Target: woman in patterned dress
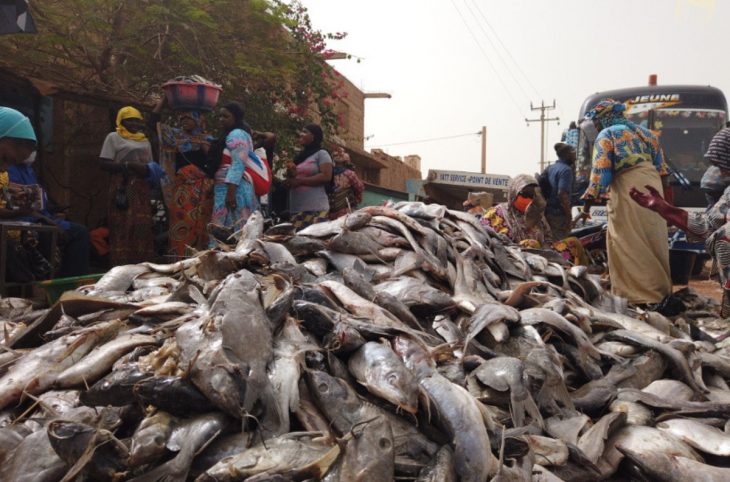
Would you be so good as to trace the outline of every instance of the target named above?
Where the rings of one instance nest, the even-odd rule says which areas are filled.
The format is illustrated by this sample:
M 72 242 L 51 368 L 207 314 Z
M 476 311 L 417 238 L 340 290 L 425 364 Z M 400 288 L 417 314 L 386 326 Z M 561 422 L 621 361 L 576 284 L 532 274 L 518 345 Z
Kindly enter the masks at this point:
M 595 200 L 608 200 L 607 207 L 608 217 L 607 250 L 612 293 L 622 297 L 635 304 L 657 304 L 671 294 L 672 286 L 669 267 L 668 234 L 666 221 L 657 214 L 640 206 L 631 200 L 630 193 L 632 188 L 648 185 L 659 191 L 663 190 L 662 175 L 666 175 L 667 169 L 657 138 L 648 130 L 635 124 L 624 116 L 625 105 L 612 99 L 607 99 L 599 103 L 587 113 L 580 127 L 590 140 L 594 140 L 592 169 L 588 187 L 582 197 L 585 202 L 582 217 L 588 217 L 590 207 Z
M 211 145 L 211 165 L 216 167 L 214 179 L 214 196 L 213 211 L 209 231 L 216 233 L 216 237 L 221 237 L 219 233 L 225 233 L 229 235 L 241 228 L 253 212 L 258 209 L 258 201 L 256 197 L 251 179 L 246 175 L 245 160 L 249 155 L 253 155 L 253 142 L 250 134 L 246 130 L 246 126 L 243 119 L 243 110 L 239 103 L 230 102 L 219 110 L 219 121 L 222 129 L 220 137 Z M 211 248 L 216 244 L 215 239 L 211 238 L 210 243 Z
M 111 174 L 111 184 L 108 213 L 110 256 L 110 262 L 112 266 L 150 261 L 154 258 L 154 235 L 151 198 L 151 187 L 147 179 L 150 175 L 153 161 L 151 145 L 144 131 L 145 124 L 141 112 L 134 107 L 128 106 L 119 110 L 116 120 L 116 130 L 108 134 L 104 142 L 100 155 L 101 168 Z
M 551 248 L 559 252 L 563 258 L 575 264 L 584 265 L 588 263 L 584 248 L 577 238 L 571 237 L 556 241 L 552 239 L 552 234 L 548 223 L 544 216 L 545 203 L 539 190 L 537 181 L 533 176 L 521 174 L 511 180 L 508 189 L 508 201 L 499 204 L 489 209 L 481 219 L 481 223 L 490 230 L 506 236 L 514 242 L 526 247 L 538 249 Z
M 206 228 L 211 216 L 213 200 L 213 173 L 208 164 L 208 155 L 210 144 L 210 138 L 205 132 L 204 119 L 199 111 L 181 111 L 176 113 L 181 127 L 174 127 L 161 121 L 160 113 L 166 99 L 164 96 L 153 111 L 151 121 L 158 134 L 160 151 L 160 164 L 172 182 L 162 187 L 169 215 L 169 246 L 171 254 L 181 257 L 185 255 L 187 248 L 202 249 L 207 246 L 209 239 Z

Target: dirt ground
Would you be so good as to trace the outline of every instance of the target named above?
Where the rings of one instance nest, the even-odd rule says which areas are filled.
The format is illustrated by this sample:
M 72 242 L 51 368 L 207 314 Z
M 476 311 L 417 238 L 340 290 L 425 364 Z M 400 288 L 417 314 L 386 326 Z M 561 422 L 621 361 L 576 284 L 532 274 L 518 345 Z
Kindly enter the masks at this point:
M 688 286 L 694 290 L 699 294 L 713 299 L 721 303 L 722 291 L 719 282 L 715 277 L 708 279 L 712 264 L 709 260 L 705 265 L 701 274 L 691 278 L 688 285 L 674 285 L 674 291 L 677 291 Z
M 691 279 L 688 285 L 674 285 L 674 291 L 677 291 L 688 286 L 701 295 L 716 300 L 717 302 L 721 302 L 722 293 L 719 282 L 714 279 L 709 280 L 705 279 Z

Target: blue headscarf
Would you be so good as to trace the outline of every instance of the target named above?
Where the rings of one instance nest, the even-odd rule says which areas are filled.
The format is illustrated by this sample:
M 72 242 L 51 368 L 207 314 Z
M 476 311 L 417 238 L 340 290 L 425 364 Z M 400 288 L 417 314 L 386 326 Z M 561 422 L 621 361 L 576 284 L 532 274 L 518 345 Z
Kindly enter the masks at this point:
M 0 107 L 0 138 L 5 138 L 7 137 L 37 141 L 31 122 L 25 115 L 14 109 L 6 107 Z
M 600 122 L 601 126 L 605 128 L 620 124 L 633 128 L 637 126 L 625 117 L 624 112 L 627 109 L 625 104 L 610 98 L 601 101 L 585 114 L 585 119 L 592 120 Z

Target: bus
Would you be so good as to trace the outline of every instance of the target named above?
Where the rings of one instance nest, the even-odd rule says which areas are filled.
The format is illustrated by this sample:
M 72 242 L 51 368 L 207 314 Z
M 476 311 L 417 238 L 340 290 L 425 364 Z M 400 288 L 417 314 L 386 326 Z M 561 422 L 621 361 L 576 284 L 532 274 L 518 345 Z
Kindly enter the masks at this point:
M 627 105 L 626 116 L 632 121 L 653 131 L 658 137 L 669 167 L 680 175 L 670 177 L 675 205 L 692 210 L 705 208 L 707 203 L 700 187 L 700 181 L 709 164 L 703 157 L 713 136 L 726 125 L 728 114 L 727 100 L 721 90 L 711 86 L 683 85 L 656 86 L 656 76 L 650 76 L 650 85 L 600 92 L 590 96 L 584 102 L 579 113 L 579 120 L 600 101 L 610 98 L 623 102 Z M 584 189 L 590 172 L 593 147 L 581 132 L 579 140 L 576 165 L 576 179 L 580 189 Z

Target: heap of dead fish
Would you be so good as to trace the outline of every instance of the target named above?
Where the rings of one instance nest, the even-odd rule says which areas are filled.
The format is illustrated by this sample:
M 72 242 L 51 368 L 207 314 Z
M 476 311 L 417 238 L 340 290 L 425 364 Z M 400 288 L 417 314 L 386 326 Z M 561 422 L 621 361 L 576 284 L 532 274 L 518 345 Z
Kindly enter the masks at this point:
M 0 359 L 0 481 L 123 480 L 146 481 L 447 481 L 730 480 L 730 347 L 727 324 L 713 315 L 717 307 L 685 291 L 686 313 L 670 320 L 654 312 L 640 312 L 611 297 L 584 267 L 570 267 L 554 253 L 522 249 L 483 229 L 474 217 L 436 205 L 405 203 L 365 208 L 337 220 L 312 226 L 296 233 L 288 223 L 265 229 L 263 219 L 255 213 L 243 228 L 237 243 L 168 265 L 146 264 L 115 267 L 94 285 L 69 293 L 50 309 L 37 310 L 21 300 L 0 300 L 4 337 Z

